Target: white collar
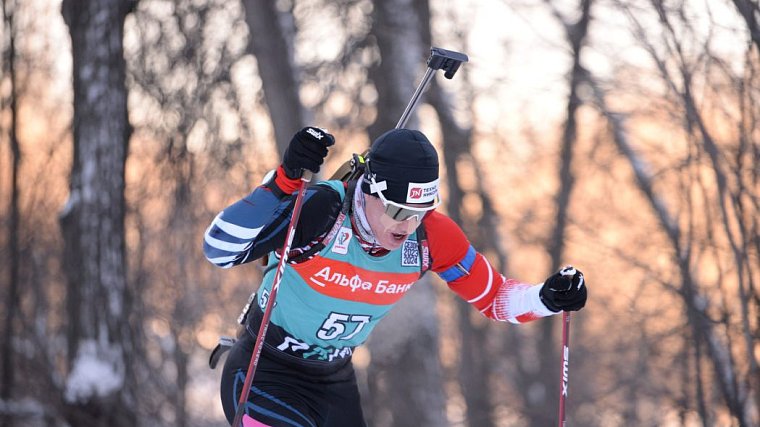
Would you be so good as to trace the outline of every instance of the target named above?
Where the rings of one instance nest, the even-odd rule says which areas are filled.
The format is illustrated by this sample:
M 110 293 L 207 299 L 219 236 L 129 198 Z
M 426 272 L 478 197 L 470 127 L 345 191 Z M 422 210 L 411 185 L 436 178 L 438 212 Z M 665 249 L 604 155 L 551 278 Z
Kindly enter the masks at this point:
M 373 233 L 366 217 L 365 206 L 365 195 L 361 190 L 361 186 L 357 184 L 354 191 L 353 204 L 353 209 L 354 215 L 357 220 L 356 225 L 357 230 L 360 234 L 362 239 L 368 243 L 372 244 L 374 246 L 379 246 Z

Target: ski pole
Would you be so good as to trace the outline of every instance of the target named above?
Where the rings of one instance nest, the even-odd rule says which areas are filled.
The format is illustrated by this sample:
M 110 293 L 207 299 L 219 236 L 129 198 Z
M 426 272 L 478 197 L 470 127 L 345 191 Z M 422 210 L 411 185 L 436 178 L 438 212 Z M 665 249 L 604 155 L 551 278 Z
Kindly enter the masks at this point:
M 559 401 L 559 420 L 558 427 L 566 427 L 565 407 L 568 390 L 568 376 L 569 354 L 569 347 L 570 343 L 569 339 L 570 319 L 570 313 L 564 310 L 562 317 L 562 356 L 561 383 Z
M 304 170 L 297 193 L 296 198 L 281 257 L 263 315 L 258 332 L 241 393 L 232 426 L 235 427 L 242 427 L 242 419 L 245 412 L 245 407 L 254 375 L 259 361 L 263 346 L 265 336 L 269 326 L 271 314 L 288 257 L 295 233 L 295 229 L 299 218 L 303 202 L 303 196 L 306 188 L 306 184 L 312 180 L 312 174 L 309 170 Z

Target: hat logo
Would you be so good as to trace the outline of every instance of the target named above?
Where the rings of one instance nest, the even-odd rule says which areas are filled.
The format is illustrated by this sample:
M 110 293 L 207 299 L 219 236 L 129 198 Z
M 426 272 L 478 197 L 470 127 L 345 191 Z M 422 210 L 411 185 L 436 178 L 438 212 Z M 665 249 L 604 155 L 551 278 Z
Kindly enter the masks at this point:
M 406 203 L 427 203 L 435 201 L 438 191 L 438 179 L 435 180 L 427 183 L 408 183 L 408 188 L 407 192 Z

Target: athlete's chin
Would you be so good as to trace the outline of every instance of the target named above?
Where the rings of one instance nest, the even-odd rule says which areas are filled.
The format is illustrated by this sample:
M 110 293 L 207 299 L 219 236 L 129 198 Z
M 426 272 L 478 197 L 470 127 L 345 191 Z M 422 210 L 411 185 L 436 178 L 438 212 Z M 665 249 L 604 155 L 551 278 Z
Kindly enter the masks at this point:
M 382 247 L 388 250 L 394 250 L 399 248 L 402 246 L 403 242 L 407 240 L 408 236 L 407 234 L 386 233 L 383 237 L 379 242 Z

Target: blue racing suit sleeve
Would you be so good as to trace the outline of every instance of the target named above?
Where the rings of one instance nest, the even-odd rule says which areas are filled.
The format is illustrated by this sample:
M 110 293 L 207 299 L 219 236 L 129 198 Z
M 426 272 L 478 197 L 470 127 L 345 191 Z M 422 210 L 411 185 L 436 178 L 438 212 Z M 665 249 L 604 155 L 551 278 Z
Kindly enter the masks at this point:
M 268 187 L 260 186 L 247 196 L 226 208 L 216 216 L 204 234 L 203 250 L 207 260 L 220 267 L 227 268 L 255 260 L 274 250 L 281 249 L 284 243 L 295 200 L 292 196 L 279 197 Z M 313 185 L 305 191 L 302 212 L 294 234 L 293 249 L 305 246 L 324 233 L 335 221 L 339 213 L 341 205 L 340 195 L 334 190 L 324 185 Z

